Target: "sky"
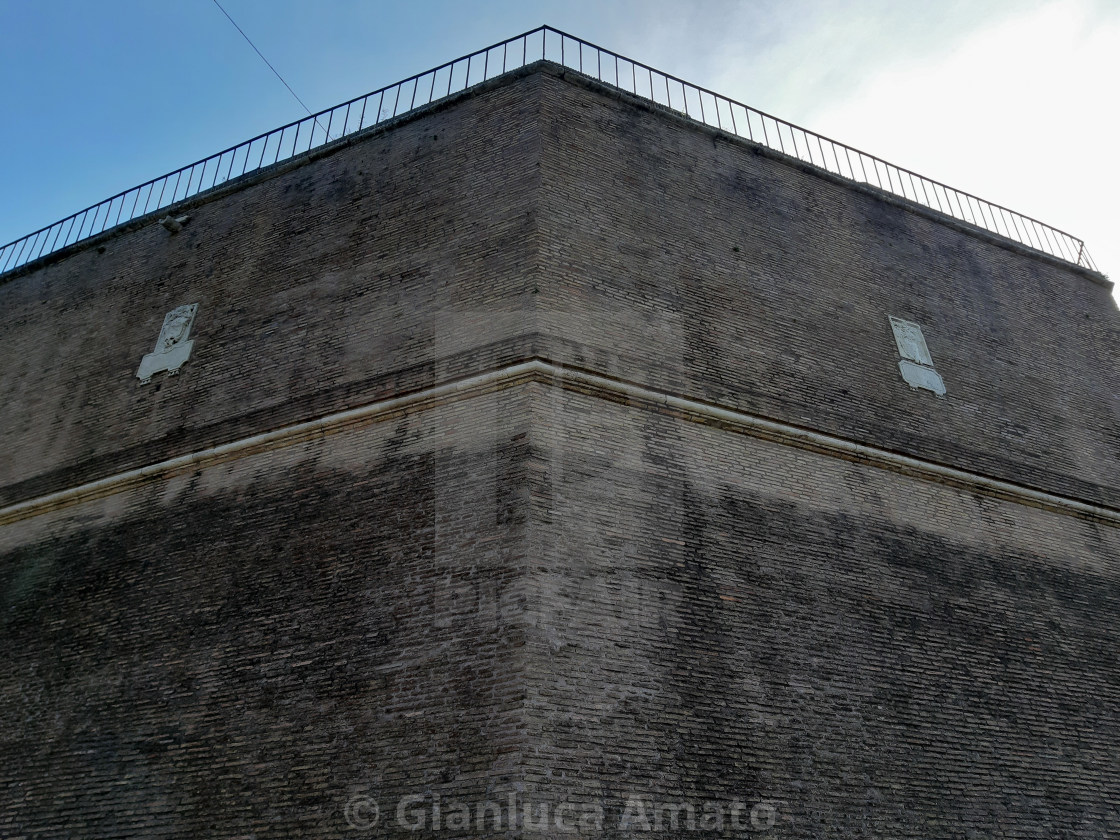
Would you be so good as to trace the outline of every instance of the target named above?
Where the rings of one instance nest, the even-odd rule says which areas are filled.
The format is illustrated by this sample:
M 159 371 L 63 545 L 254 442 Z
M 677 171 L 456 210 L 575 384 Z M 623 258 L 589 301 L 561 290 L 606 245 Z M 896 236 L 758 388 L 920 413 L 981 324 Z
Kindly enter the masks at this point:
M 940 181 L 1019 211 L 1080 237 L 1102 271 L 1120 279 L 1120 169 L 1116 148 L 1120 127 L 1120 0 L 599 0 L 388 3 L 352 0 L 221 0 L 222 4 L 311 110 L 320 110 L 545 23 Z M 303 109 L 211 0 L 0 0 L 0 99 L 6 119 L 0 125 L 0 245 L 130 187 L 304 115 Z

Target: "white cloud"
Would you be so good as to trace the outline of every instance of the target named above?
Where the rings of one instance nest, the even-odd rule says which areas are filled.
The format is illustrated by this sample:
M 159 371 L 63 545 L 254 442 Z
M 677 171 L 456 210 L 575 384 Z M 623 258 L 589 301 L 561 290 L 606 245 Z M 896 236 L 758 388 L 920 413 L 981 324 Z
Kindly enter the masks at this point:
M 937 3 L 890 0 L 761 0 L 741 3 L 718 0 L 682 4 L 660 1 L 630 36 L 624 49 L 653 64 L 749 104 L 943 182 L 1034 217 L 1083 239 L 1099 268 L 1120 278 L 1120 212 L 1113 198 L 1120 192 L 1120 176 L 1112 148 L 1120 128 L 1115 89 L 1120 85 L 1120 2 L 1113 0 L 943 0 Z
M 887 66 L 849 95 L 821 105 L 807 117 L 813 129 L 1081 236 L 1103 272 L 1120 273 L 1120 248 L 1115 235 L 1120 219 L 1114 198 L 1120 190 L 1120 176 L 1112 147 L 1120 125 L 1114 99 L 1120 76 L 1120 16 L 1085 0 L 1058 0 L 982 28 L 960 40 L 946 53 Z

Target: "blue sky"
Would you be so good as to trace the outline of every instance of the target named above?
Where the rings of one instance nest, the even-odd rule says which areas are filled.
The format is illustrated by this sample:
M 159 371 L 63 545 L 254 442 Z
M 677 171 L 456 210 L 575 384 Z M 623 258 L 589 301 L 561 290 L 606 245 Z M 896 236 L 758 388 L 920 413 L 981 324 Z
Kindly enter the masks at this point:
M 1120 186 L 1115 150 L 1120 79 L 1120 0 L 762 0 L 503 2 L 359 2 L 355 0 L 222 0 L 223 4 L 311 109 L 315 111 L 546 23 L 1081 236 L 1103 272 L 1120 274 L 1120 213 L 1114 205 Z M 0 97 L 6 117 L 0 139 L 0 245 L 103 198 L 303 115 L 301 108 L 210 0 L 0 0 Z

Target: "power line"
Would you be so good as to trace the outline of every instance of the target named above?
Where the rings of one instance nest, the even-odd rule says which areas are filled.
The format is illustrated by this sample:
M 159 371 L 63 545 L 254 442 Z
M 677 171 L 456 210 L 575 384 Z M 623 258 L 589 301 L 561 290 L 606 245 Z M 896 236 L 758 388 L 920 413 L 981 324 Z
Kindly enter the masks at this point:
M 310 110 L 276 69 L 261 52 L 228 12 L 224 8 L 218 0 L 213 0 L 214 3 L 273 73 L 314 121 L 317 126 L 326 133 Z M 328 142 L 331 137 L 327 136 Z

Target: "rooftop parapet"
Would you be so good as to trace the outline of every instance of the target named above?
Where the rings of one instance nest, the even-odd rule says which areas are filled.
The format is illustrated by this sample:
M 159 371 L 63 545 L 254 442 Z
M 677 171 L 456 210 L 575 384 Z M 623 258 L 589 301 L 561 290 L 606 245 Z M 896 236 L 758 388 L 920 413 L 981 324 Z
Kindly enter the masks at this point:
M 856 183 L 868 185 L 1074 265 L 1099 272 L 1080 238 L 1023 214 L 949 186 L 553 28 L 543 26 L 273 130 L 120 193 L 0 247 L 0 276 L 82 241 L 167 208 L 272 165 L 308 153 L 542 59 L 550 61 L 671 110 L 697 122 L 750 141 Z

